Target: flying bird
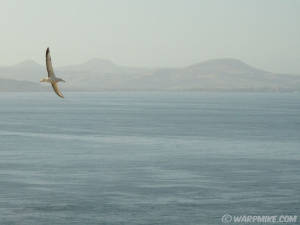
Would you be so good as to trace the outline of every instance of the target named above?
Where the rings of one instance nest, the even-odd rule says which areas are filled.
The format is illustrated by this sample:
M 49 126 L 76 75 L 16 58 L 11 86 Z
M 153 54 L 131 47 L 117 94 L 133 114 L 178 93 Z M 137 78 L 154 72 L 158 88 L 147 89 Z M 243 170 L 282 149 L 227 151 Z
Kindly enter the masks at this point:
M 54 91 L 59 97 L 64 98 L 63 94 L 61 92 L 58 87 L 57 83 L 60 82 L 66 82 L 63 79 L 56 77 L 53 69 L 51 59 L 50 52 L 49 48 L 47 48 L 46 53 L 46 66 L 48 74 L 48 77 L 41 79 L 40 82 L 46 82 L 51 83 L 52 86 Z

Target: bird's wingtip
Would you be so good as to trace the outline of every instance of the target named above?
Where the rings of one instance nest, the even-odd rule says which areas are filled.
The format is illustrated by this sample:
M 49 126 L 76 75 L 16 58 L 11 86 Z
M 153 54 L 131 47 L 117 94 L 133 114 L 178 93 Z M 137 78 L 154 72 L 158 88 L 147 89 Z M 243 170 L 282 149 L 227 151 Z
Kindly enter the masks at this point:
M 46 52 L 46 54 L 48 54 L 50 50 L 49 51 L 49 47 L 47 47 Z

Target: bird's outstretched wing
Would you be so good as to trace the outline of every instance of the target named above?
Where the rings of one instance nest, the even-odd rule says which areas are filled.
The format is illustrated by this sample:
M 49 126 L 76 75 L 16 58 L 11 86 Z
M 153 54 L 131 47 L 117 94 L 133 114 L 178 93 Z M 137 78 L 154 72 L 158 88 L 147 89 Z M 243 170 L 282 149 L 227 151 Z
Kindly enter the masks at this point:
M 55 76 L 54 71 L 52 65 L 51 59 L 50 52 L 49 48 L 47 48 L 46 53 L 46 65 L 48 74 L 48 78 L 49 77 Z
M 53 88 L 53 89 L 58 96 L 62 98 L 64 98 L 63 94 L 61 93 L 58 87 L 57 83 L 51 83 Z

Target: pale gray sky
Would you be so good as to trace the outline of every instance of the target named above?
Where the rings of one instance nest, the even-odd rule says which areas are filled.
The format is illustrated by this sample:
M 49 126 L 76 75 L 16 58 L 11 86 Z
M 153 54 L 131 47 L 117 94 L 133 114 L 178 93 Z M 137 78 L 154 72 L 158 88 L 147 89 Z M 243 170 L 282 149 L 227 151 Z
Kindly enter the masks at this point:
M 214 58 L 225 57 L 237 58 L 257 67 L 276 72 L 285 72 L 300 73 L 300 1 L 296 0 L 134 0 L 54 0 L 47 1 L 37 0 L 1 0 L 0 14 L 1 34 L 0 65 L 13 64 L 28 59 L 32 59 L 42 64 L 44 63 L 44 52 L 47 46 L 51 47 L 53 60 L 55 65 L 77 64 L 88 60 L 94 57 L 109 59 L 118 64 L 134 66 L 183 66 Z

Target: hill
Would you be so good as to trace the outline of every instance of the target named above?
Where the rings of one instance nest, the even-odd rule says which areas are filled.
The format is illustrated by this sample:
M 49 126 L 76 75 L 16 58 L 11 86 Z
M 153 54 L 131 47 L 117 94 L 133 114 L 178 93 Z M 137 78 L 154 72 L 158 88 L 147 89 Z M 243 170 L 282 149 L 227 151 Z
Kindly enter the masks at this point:
M 67 82 L 64 86 L 65 90 L 82 90 L 89 91 L 112 90 L 166 90 L 190 90 L 213 91 L 300 91 L 300 76 L 288 74 L 281 74 L 265 71 L 251 66 L 237 59 L 227 58 L 210 60 L 180 68 L 140 68 L 121 66 L 107 60 L 95 58 L 87 62 L 77 65 L 73 65 L 61 67 L 54 67 L 57 76 L 64 78 Z M 46 71 L 45 67 L 29 60 L 12 66 L 0 67 L 0 77 L 7 80 L 2 82 L 8 82 L 7 79 L 19 81 L 16 83 L 12 81 L 9 86 L 1 85 L 0 90 L 16 90 L 16 87 L 21 88 L 23 80 L 29 81 L 35 83 L 23 83 L 24 89 L 33 91 L 39 89 L 36 85 L 40 86 L 39 81 L 42 77 L 46 76 Z
M 40 85 L 40 84 L 28 81 L 21 81 L 9 79 L 0 79 L 0 91 L 4 91 L 23 92 L 39 91 L 43 91 L 47 90 L 47 88 Z

